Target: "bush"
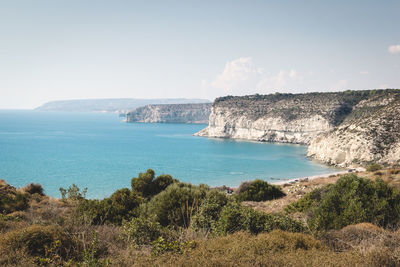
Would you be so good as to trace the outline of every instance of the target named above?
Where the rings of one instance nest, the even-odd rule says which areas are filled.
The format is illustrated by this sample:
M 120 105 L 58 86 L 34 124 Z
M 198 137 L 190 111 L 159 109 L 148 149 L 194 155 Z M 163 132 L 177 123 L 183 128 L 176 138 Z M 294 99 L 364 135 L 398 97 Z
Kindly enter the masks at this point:
M 191 222 L 191 226 L 194 230 L 198 230 L 203 229 L 207 231 L 211 231 L 214 226 L 215 222 L 219 219 L 221 212 L 224 206 L 228 203 L 229 199 L 226 193 L 214 189 L 207 192 L 206 196 L 200 206 L 198 211 L 192 218 Z
M 305 194 L 302 198 L 295 202 L 288 205 L 285 209 L 285 211 L 289 213 L 296 212 L 306 212 L 313 208 L 314 208 L 321 202 L 322 198 L 330 189 L 330 188 L 334 185 L 331 184 L 315 189 L 314 190 L 310 192 Z
M 128 242 L 132 242 L 138 246 L 147 245 L 161 236 L 162 228 L 160 224 L 153 219 L 140 217 L 138 218 L 133 218 L 129 221 L 125 221 L 122 225 L 122 229 L 121 231 L 123 236 Z
M 87 188 L 84 188 L 81 192 L 80 189 L 77 185 L 73 184 L 70 186 L 66 189 L 65 189 L 61 187 L 59 189 L 63 201 L 69 200 L 74 201 L 78 201 L 86 198 Z
M 339 179 L 336 184 L 325 188 L 314 193 L 307 194 L 295 204 L 291 206 L 301 211 L 308 211 L 309 216 L 308 223 L 311 229 L 316 230 L 339 229 L 351 224 L 355 224 L 363 222 L 369 222 L 384 227 L 396 224 L 400 217 L 400 193 L 396 190 L 390 187 L 380 179 L 373 181 L 358 177 L 355 174 L 347 175 Z
M 198 186 L 194 186 L 190 184 L 180 183 L 175 183 L 167 187 L 168 188 L 152 198 L 147 204 L 142 207 L 143 216 L 155 215 L 157 220 L 161 225 L 165 226 L 169 225 L 174 226 L 180 226 L 189 227 L 191 218 L 198 209 L 201 202 L 205 197 L 208 187 L 202 185 Z
M 304 224 L 285 215 L 281 214 L 268 214 L 264 226 L 264 232 L 269 232 L 275 230 L 280 230 L 290 232 L 305 232 L 305 228 Z
M 366 170 L 370 172 L 374 172 L 382 169 L 382 166 L 378 164 L 374 163 L 372 164 L 368 166 L 367 166 Z
M 152 255 L 154 256 L 158 256 L 164 253 L 168 252 L 181 254 L 184 252 L 189 251 L 194 248 L 195 248 L 196 244 L 196 242 L 194 241 L 190 241 L 182 242 L 174 240 L 175 241 L 168 241 L 163 238 L 164 237 L 159 237 L 158 239 L 152 242 Z
M 222 211 L 219 219 L 216 224 L 216 233 L 224 235 L 240 231 L 249 231 L 254 234 L 257 234 L 261 232 L 269 232 L 276 229 L 292 232 L 300 232 L 304 230 L 304 227 L 301 223 L 283 215 L 269 214 L 262 212 L 256 211 L 239 203 L 233 203 L 235 202 L 227 204 Z
M 266 220 L 267 214 L 255 211 L 253 209 L 244 206 L 239 203 L 233 202 L 224 207 L 222 211 L 219 219 L 216 225 L 216 230 L 217 234 L 224 235 L 232 233 L 239 231 L 249 231 L 254 234 L 264 231 L 264 224 Z
M 32 194 L 39 194 L 40 196 L 44 196 L 44 192 L 43 187 L 39 184 L 31 183 L 29 184 L 22 189 L 27 193 Z
M 251 182 L 243 182 L 239 187 L 237 193 L 237 197 L 239 201 L 263 201 L 275 199 L 285 196 L 282 190 L 278 186 L 272 185 L 262 180 L 255 180 Z
M 50 248 L 56 243 L 60 244 L 59 248 L 58 255 L 66 258 L 71 250 L 75 246 L 72 240 L 61 228 L 54 226 L 47 226 L 33 225 L 26 228 L 6 233 L 0 242 L 2 246 L 12 250 L 15 252 L 19 250 L 25 250 L 29 254 L 33 256 L 46 256 L 46 248 Z
M 102 200 L 87 200 L 85 199 L 81 200 L 77 208 L 78 216 L 82 219 L 91 224 L 98 225 L 110 223 L 120 225 L 123 220 L 130 220 L 133 216 L 137 216 L 137 212 L 136 208 L 140 205 L 141 201 L 135 193 L 130 191 L 128 188 L 124 188 L 118 190 L 112 194 L 109 198 L 105 198 Z
M 177 180 L 172 178 L 172 176 L 168 175 L 161 175 L 155 178 L 155 174 L 153 170 L 148 169 L 146 173 L 139 173 L 139 177 L 135 178 L 132 178 L 131 183 L 132 191 L 136 192 L 140 195 L 146 198 L 150 198 L 155 195 L 166 189 L 170 184 L 177 182 Z

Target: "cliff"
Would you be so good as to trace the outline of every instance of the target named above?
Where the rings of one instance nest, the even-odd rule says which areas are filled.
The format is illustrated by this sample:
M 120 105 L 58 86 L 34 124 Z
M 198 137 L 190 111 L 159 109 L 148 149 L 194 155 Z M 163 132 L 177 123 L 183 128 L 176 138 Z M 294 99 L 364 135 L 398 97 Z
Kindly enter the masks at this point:
M 210 114 L 211 103 L 204 103 L 200 104 L 180 104 L 158 105 L 147 105 L 143 107 L 140 107 L 132 111 L 127 113 L 126 120 L 128 122 L 142 122 L 153 123 L 157 122 L 168 123 L 208 123 L 208 119 Z
M 261 141 L 303 144 L 309 145 L 308 155 L 315 158 L 331 164 L 346 166 L 356 163 L 360 163 L 372 161 L 387 162 L 393 162 L 396 156 L 400 155 L 400 145 L 398 137 L 399 122 L 396 111 L 400 90 L 367 90 L 365 91 L 353 91 L 322 93 L 258 95 L 235 97 L 229 96 L 216 99 L 212 106 L 208 127 L 196 134 L 200 136 L 243 139 Z
M 360 164 L 374 162 L 393 164 L 400 163 L 400 94 L 396 93 L 388 93 L 386 94 L 377 95 L 362 101 L 354 107 L 352 112 L 341 125 L 330 131 L 321 134 L 314 139 L 308 148 L 308 156 L 332 164 L 344 166 L 349 166 L 353 164 Z
M 151 104 L 174 104 L 197 103 L 206 103 L 210 101 L 202 99 L 167 98 L 155 99 L 145 99 L 123 98 L 111 98 L 109 99 L 86 99 L 68 100 L 54 101 L 48 102 L 37 108 L 35 110 L 46 111 L 55 111 L 78 112 L 95 112 L 118 113 L 125 113 L 138 107 L 139 107 Z

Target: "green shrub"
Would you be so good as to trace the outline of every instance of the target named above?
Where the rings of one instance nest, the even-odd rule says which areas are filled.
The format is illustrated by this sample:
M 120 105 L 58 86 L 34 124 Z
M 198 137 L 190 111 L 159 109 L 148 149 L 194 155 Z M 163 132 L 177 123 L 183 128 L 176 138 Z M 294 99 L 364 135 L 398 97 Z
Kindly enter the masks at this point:
M 108 221 L 114 223 L 121 224 L 122 220 L 129 220 L 132 216 L 136 216 L 137 214 L 136 208 L 139 206 L 142 201 L 135 192 L 131 192 L 128 188 L 124 188 L 116 191 L 112 194 L 110 198 L 112 207 Z
M 131 183 L 132 191 L 136 192 L 140 195 L 146 198 L 150 198 L 155 195 L 166 189 L 170 184 L 177 182 L 177 180 L 172 178 L 172 176 L 168 175 L 161 175 L 155 178 L 155 174 L 152 169 L 148 169 L 146 173 L 139 173 L 139 176 L 136 178 L 132 178 Z
M 171 175 L 168 175 L 164 174 L 159 176 L 153 181 L 153 194 L 151 195 L 155 195 L 166 189 L 168 186 L 178 181 L 177 179 L 173 179 Z
M 61 187 L 59 189 L 63 201 L 70 200 L 74 201 L 78 201 L 86 198 L 87 188 L 84 188 L 81 192 L 80 189 L 77 185 L 73 184 L 70 186 L 66 189 L 65 189 Z
M 212 230 L 215 223 L 218 219 L 224 206 L 228 203 L 229 199 L 226 193 L 215 189 L 207 192 L 205 199 L 202 202 L 197 213 L 193 216 L 191 222 L 191 226 L 194 230 L 198 230 L 203 229 L 208 231 Z
M 240 231 L 249 231 L 254 234 L 257 234 L 261 232 L 268 232 L 277 229 L 293 232 L 299 232 L 305 230 L 301 223 L 283 215 L 269 214 L 262 212 L 256 211 L 251 208 L 244 206 L 239 203 L 232 202 L 225 206 L 222 211 L 219 219 L 216 224 L 216 233 L 224 235 Z
M 351 224 L 355 224 L 363 222 L 369 222 L 384 227 L 396 224 L 400 217 L 400 193 L 396 190 L 390 187 L 380 179 L 373 181 L 358 177 L 355 174 L 347 175 L 339 179 L 336 184 L 328 187 L 314 194 L 312 193 L 308 194 L 291 206 L 301 211 L 308 211 L 309 218 L 308 221 L 309 227 L 314 230 L 338 229 Z
M 372 164 L 368 166 L 367 166 L 366 170 L 370 172 L 372 172 L 377 171 L 382 169 L 382 166 L 378 164 L 374 163 Z
M 262 180 L 255 180 L 251 182 L 243 182 L 239 187 L 237 193 L 237 197 L 239 201 L 263 201 L 275 199 L 285 196 L 285 195 L 279 186 L 272 185 Z
M 128 188 L 124 188 L 118 190 L 112 194 L 109 198 L 105 198 L 102 200 L 92 200 L 82 199 L 79 203 L 77 208 L 78 216 L 83 220 L 91 224 L 98 225 L 110 223 L 120 225 L 123 220 L 130 220 L 133 216 L 137 216 L 137 209 L 141 202 L 140 198 L 133 192 L 131 192 Z
M 17 230 L 10 232 L 6 233 L 3 237 L 1 241 L 1 245 L 16 252 L 21 249 L 24 250 L 33 256 L 46 256 L 46 249 L 51 247 L 56 243 L 54 242 L 60 243 L 59 248 L 58 255 L 66 258 L 73 247 L 75 246 L 72 240 L 60 227 L 52 226 L 47 226 L 33 225 L 26 228 Z
M 133 243 L 138 246 L 151 244 L 150 243 L 160 237 L 162 232 L 162 228 L 160 224 L 153 219 L 149 218 L 138 217 L 140 218 L 133 218 L 129 221 L 124 221 L 122 225 L 122 229 L 121 231 L 124 238 L 129 242 L 133 242 Z
M 209 189 L 205 185 L 196 186 L 184 183 L 174 183 L 166 188 L 166 189 L 151 199 L 146 205 L 142 207 L 142 211 L 145 215 L 143 216 L 151 216 L 155 215 L 157 220 L 161 225 L 165 226 L 169 225 L 174 226 L 180 226 L 189 227 L 191 218 L 198 209 L 201 202 L 205 197 L 206 193 Z
M 296 212 L 306 212 L 318 205 L 321 201 L 322 197 L 328 192 L 333 185 L 329 184 L 320 188 L 314 189 L 313 191 L 309 192 L 302 197 L 302 198 L 297 201 L 290 204 L 285 208 L 285 211 L 289 213 Z
M 270 215 L 266 217 L 266 220 L 264 226 L 264 232 L 269 232 L 275 230 L 280 230 L 290 232 L 304 232 L 305 228 L 304 224 L 285 215 L 281 214 L 268 214 Z

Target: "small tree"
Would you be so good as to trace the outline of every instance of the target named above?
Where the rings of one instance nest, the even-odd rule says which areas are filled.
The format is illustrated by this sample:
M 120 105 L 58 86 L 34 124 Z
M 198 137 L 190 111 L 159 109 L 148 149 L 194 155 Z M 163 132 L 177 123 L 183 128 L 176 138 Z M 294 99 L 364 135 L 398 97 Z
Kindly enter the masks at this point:
M 161 225 L 165 226 L 169 225 L 174 226 L 178 226 L 189 227 L 192 216 L 197 212 L 198 208 L 205 196 L 208 189 L 208 187 L 200 186 L 196 186 L 184 183 L 175 183 L 175 184 L 168 186 L 167 189 L 152 198 L 145 207 L 147 215 L 155 215 L 157 220 Z
M 155 174 L 152 169 L 148 169 L 146 173 L 139 173 L 139 176 L 136 178 L 132 178 L 131 183 L 132 191 L 136 192 L 143 197 L 148 199 L 164 190 L 173 183 L 177 182 L 177 180 L 172 178 L 172 176 L 168 175 L 161 175 L 155 178 Z
M 265 181 L 257 179 L 251 182 L 243 182 L 239 187 L 237 193 L 237 197 L 239 201 L 263 201 L 275 199 L 285 196 L 283 192 L 280 187 L 270 184 Z
M 86 198 L 87 188 L 84 188 L 82 192 L 81 192 L 79 187 L 75 184 L 72 184 L 72 186 L 70 186 L 66 189 L 65 189 L 61 187 L 59 188 L 61 195 L 63 201 L 68 200 L 81 200 Z

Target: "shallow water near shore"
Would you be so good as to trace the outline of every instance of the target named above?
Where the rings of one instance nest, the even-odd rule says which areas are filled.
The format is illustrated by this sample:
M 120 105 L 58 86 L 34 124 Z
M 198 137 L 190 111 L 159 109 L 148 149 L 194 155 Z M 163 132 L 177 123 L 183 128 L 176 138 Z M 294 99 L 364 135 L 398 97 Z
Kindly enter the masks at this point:
M 77 184 L 80 188 L 88 187 L 88 198 L 101 198 L 109 195 L 117 189 L 130 186 L 130 179 L 150 168 L 155 169 L 156 175 L 167 173 L 182 181 L 198 184 L 203 183 L 213 186 L 238 186 L 241 182 L 258 178 L 273 182 L 288 178 L 295 178 L 337 172 L 339 169 L 323 165 L 306 158 L 306 146 L 276 144 L 196 137 L 191 135 L 207 126 L 202 124 L 163 124 L 125 123 L 115 114 L 75 113 L 29 111 L 12 111 L 2 110 L 0 114 L 0 178 L 17 187 L 33 182 L 42 184 L 47 195 L 60 198 L 59 187 L 67 187 L 73 183 Z

